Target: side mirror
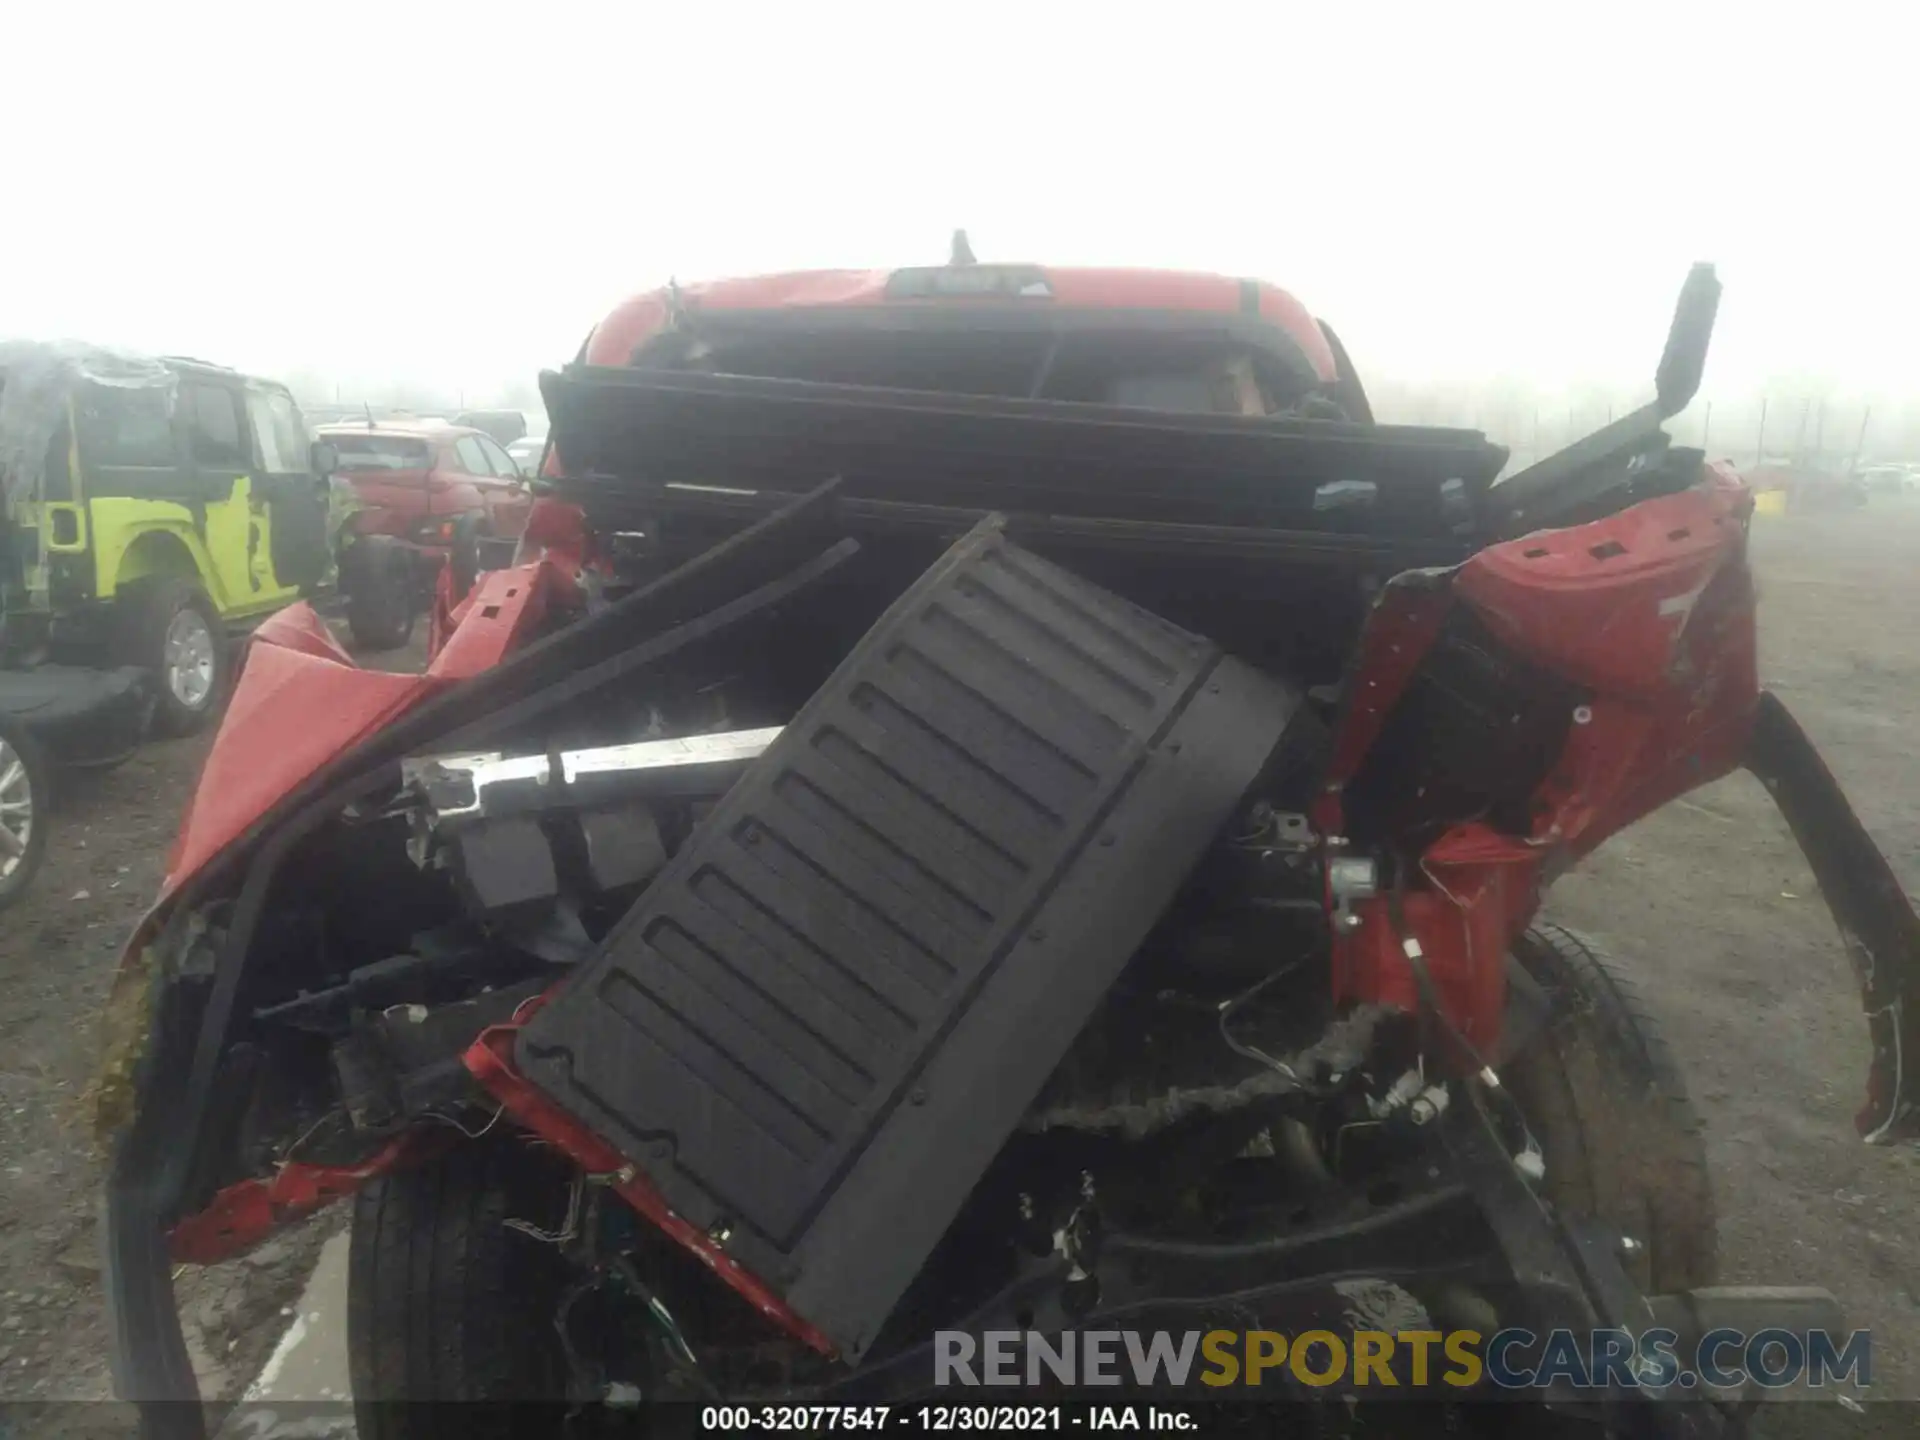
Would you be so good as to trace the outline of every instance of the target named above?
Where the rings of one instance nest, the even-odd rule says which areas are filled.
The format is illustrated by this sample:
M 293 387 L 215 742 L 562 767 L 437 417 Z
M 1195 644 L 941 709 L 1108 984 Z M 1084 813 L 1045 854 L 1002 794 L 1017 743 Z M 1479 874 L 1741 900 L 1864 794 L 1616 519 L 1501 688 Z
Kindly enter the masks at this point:
M 313 473 L 322 478 L 328 478 L 339 469 L 339 456 L 337 448 L 330 441 L 316 440 L 310 444 L 310 467 Z
M 1677 415 L 1692 401 L 1700 386 L 1722 287 L 1711 264 L 1694 264 L 1681 291 L 1656 377 L 1657 402 L 1662 420 Z

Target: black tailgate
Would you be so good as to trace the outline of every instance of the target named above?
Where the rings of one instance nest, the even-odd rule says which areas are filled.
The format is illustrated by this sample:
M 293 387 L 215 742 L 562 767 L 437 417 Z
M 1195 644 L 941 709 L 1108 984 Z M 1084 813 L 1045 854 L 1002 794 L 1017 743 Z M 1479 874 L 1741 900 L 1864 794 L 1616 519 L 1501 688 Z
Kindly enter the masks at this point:
M 1058 1060 L 1268 756 L 1297 705 L 1295 694 L 1196 638 L 1014 546 L 988 521 L 955 545 L 878 622 L 662 873 L 570 986 L 523 1030 L 516 1055 L 525 1075 L 642 1169 L 680 1213 L 708 1231 L 854 1359 L 861 1353 Z

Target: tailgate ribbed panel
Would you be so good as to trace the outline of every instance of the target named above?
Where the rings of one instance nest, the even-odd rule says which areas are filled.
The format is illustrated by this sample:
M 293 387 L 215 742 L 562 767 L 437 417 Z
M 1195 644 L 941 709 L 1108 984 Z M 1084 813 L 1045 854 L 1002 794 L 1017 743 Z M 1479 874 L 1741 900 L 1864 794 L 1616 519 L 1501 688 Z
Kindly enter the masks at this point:
M 988 524 L 963 539 L 891 609 L 725 799 L 565 992 L 528 1023 L 517 1051 L 524 1073 L 638 1164 L 688 1219 L 730 1230 L 729 1250 L 856 1355 L 1276 739 L 1292 702 L 1192 637 L 1010 545 Z M 1226 670 L 1248 701 L 1224 721 L 1230 739 L 1179 785 L 1139 783 L 1160 763 L 1156 747 Z M 1096 902 L 1093 917 L 1065 895 L 1076 870 L 1130 894 Z M 1185 826 L 1128 814 L 1127 798 L 1147 788 L 1186 814 Z M 1052 977 L 1014 1010 L 980 1030 L 990 999 Z M 968 1073 L 940 1080 L 933 1062 L 962 1043 Z M 859 1249 L 900 1252 L 856 1261 Z

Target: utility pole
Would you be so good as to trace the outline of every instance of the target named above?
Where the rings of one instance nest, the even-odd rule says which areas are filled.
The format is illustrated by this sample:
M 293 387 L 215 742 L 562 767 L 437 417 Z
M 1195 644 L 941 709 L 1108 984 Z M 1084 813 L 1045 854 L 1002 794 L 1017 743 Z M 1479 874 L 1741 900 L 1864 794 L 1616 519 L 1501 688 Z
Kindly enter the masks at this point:
M 1823 443 L 1824 421 L 1826 410 L 1826 402 L 1822 399 L 1817 410 L 1815 420 L 1815 434 L 1813 454 L 1813 464 L 1816 469 L 1823 468 Z
M 1758 429 L 1756 441 L 1755 465 L 1756 469 L 1764 465 L 1766 420 L 1767 414 L 1767 401 L 1764 395 L 1761 403 Z
M 1701 450 L 1709 453 L 1710 443 L 1712 403 L 1708 402 L 1704 411 Z M 1706 458 L 1711 458 L 1710 452 Z
M 1848 471 L 1849 476 L 1857 473 L 1871 416 L 1871 407 L 1869 404 L 1864 410 L 1859 432 L 1853 452 Z

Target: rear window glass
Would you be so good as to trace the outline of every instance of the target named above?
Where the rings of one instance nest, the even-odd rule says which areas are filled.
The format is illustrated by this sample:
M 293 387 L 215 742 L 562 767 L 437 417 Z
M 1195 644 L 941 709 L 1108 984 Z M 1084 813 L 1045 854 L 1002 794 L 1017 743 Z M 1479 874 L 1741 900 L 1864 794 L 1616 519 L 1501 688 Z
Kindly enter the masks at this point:
M 340 469 L 350 471 L 420 469 L 429 466 L 430 444 L 423 438 L 343 434 L 336 432 L 325 436 L 337 450 Z
M 643 345 L 636 364 L 754 376 L 962 394 L 1013 396 L 1174 412 L 1258 415 L 1291 412 L 1317 384 L 1304 354 L 1286 357 L 1215 337 L 1112 329 L 1061 335 L 987 327 L 975 330 L 903 330 L 781 333 L 770 331 L 717 339 L 698 353 L 676 354 L 677 332 Z
M 188 418 L 194 458 L 199 463 L 220 467 L 243 467 L 249 463 L 242 441 L 241 421 L 234 392 L 224 386 L 196 385 L 182 386 L 182 396 Z
M 76 393 L 75 406 L 79 421 L 82 453 L 87 462 L 95 465 L 146 468 L 171 468 L 175 460 L 171 421 L 171 395 L 162 387 L 88 387 Z
M 1106 401 L 1115 405 L 1169 412 L 1230 412 L 1232 396 L 1206 372 L 1198 370 L 1188 373 L 1164 373 L 1115 376 L 1109 383 Z

